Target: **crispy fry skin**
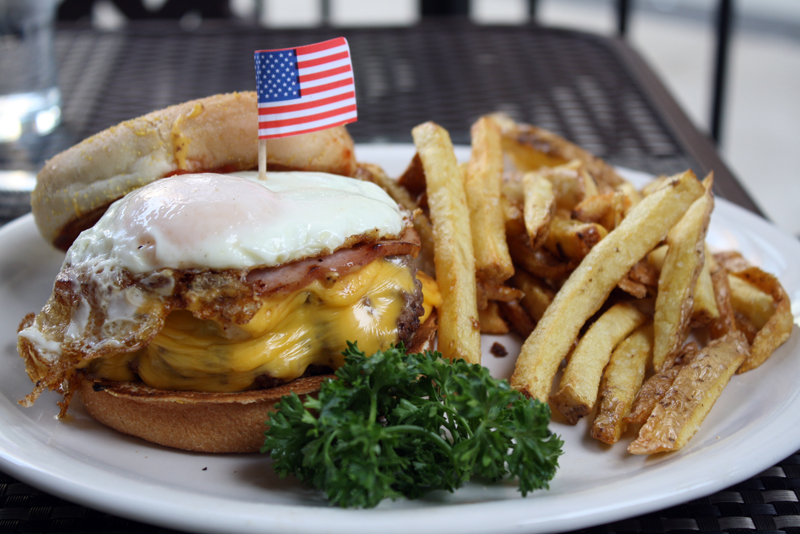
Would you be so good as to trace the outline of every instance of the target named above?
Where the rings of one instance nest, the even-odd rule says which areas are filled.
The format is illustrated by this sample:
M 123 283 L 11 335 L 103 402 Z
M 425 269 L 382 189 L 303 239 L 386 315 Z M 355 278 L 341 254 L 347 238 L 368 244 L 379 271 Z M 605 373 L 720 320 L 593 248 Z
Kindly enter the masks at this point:
M 684 346 L 682 354 L 676 359 L 676 363 L 671 367 L 657 372 L 651 376 L 642 384 L 628 415 L 625 416 L 625 422 L 629 424 L 644 424 L 655 406 L 663 397 L 670 387 L 681 368 L 690 362 L 699 351 L 697 343 L 691 342 Z
M 510 301 L 506 302 L 498 302 L 499 307 L 503 316 L 511 326 L 512 330 L 523 337 L 529 336 L 535 328 L 535 323 L 527 312 L 518 301 Z
M 575 160 L 579 160 L 596 181 L 606 189 L 615 187 L 624 181 L 611 166 L 579 146 L 552 132 L 532 125 L 516 123 L 507 116 L 497 114 L 492 115 L 500 126 L 503 138 L 503 148 L 511 157 L 517 167 L 521 170 L 536 170 L 543 166 L 554 167 Z
M 533 321 L 538 322 L 544 314 L 545 311 L 552 302 L 556 293 L 540 279 L 533 276 L 522 270 L 518 270 L 510 281 L 512 285 L 522 291 L 523 295 L 521 299 L 521 303 Z
M 705 194 L 688 209 L 685 215 L 669 232 L 667 238 L 668 248 L 659 279 L 654 320 L 654 343 L 653 364 L 657 370 L 672 362 L 684 341 L 687 333 L 693 305 L 693 292 L 704 261 L 705 251 L 705 239 L 714 203 L 711 187 L 714 178 L 708 177 L 704 183 L 706 189 Z
M 501 190 L 503 170 L 503 158 L 499 127 L 486 115 L 474 123 L 471 130 L 472 140 L 472 150 L 466 174 L 465 188 L 468 205 L 477 277 L 481 280 L 494 284 L 500 284 L 514 274 L 514 269 L 506 241 L 504 216 L 501 207 Z
M 589 329 L 572 352 L 560 383 L 558 392 L 552 397 L 555 406 L 565 417 L 570 424 L 575 424 L 583 417 L 589 414 L 593 409 L 598 396 L 598 391 L 604 370 L 610 359 L 615 347 L 637 328 L 646 321 L 648 317 L 631 304 L 623 302 L 616 304 L 603 313 Z
M 735 274 L 728 274 L 728 280 L 731 292 L 731 303 L 735 313 L 744 315 L 752 324 L 756 330 L 762 329 L 773 315 L 776 309 L 776 303 L 772 296 L 746 281 Z
M 687 365 L 679 371 L 672 385 L 663 398 L 656 406 L 634 442 L 629 445 L 628 451 L 634 454 L 647 454 L 679 450 L 693 436 L 732 376 L 747 356 L 749 348 L 743 334 L 734 332 L 709 344 Z
M 443 299 L 439 314 L 438 347 L 444 356 L 451 359 L 462 358 L 471 363 L 480 363 L 481 355 L 479 314 L 477 308 L 475 264 L 469 220 L 469 212 L 461 173 L 458 167 L 450 137 L 446 130 L 430 121 L 417 126 L 412 131 L 412 135 L 425 171 L 427 194 L 431 220 L 434 226 L 435 262 L 436 277 Z
M 733 331 L 737 330 L 735 317 L 731 299 L 728 271 L 723 267 L 715 262 L 713 257 L 711 257 L 711 276 L 715 299 L 719 313 L 719 317 L 711 321 L 708 326 L 709 334 L 711 339 L 718 339 Z
M 537 249 L 546 241 L 549 231 L 551 221 L 555 213 L 556 203 L 552 183 L 537 172 L 528 172 L 523 177 L 523 187 L 524 201 L 523 210 L 525 227 L 533 249 Z
M 551 221 L 549 233 L 545 242 L 545 247 L 556 256 L 570 260 L 579 261 L 583 259 L 595 245 L 607 235 L 606 229 L 601 224 L 590 222 L 583 222 L 572 219 L 565 219 L 557 217 Z
M 598 406 L 591 429 L 591 436 L 607 444 L 617 443 L 628 424 L 626 417 L 629 413 L 644 379 L 647 362 L 652 357 L 653 337 L 652 322 L 648 321 L 629 336 L 616 348 L 603 374 L 598 397 Z
M 509 333 L 509 326 L 502 317 L 499 304 L 497 301 L 488 301 L 486 308 L 479 310 L 479 315 L 481 327 L 481 333 L 499 335 Z
M 706 245 L 705 250 L 705 260 L 700 272 L 694 289 L 693 298 L 692 323 L 699 326 L 706 326 L 719 317 L 720 313 L 716 301 L 713 284 L 711 277 L 711 267 L 710 254 Z
M 756 368 L 765 362 L 772 353 L 790 337 L 793 326 L 793 319 L 790 300 L 784 289 L 776 277 L 756 267 L 750 267 L 732 274 L 751 284 L 760 290 L 771 295 L 775 303 L 775 311 L 762 328 L 758 331 L 752 344 L 750 354 L 737 372 L 740 374 Z
M 601 306 L 622 277 L 665 237 L 670 228 L 680 219 L 691 204 L 705 192 L 693 173 L 687 172 L 673 178 L 666 186 L 642 200 L 617 227 L 595 246 L 568 278 L 545 313 L 534 332 L 524 343 L 511 380 L 512 386 L 527 396 L 544 401 L 548 400 L 553 378 L 559 365 L 570 349 L 582 326 Z
M 530 241 L 524 231 L 518 232 L 512 231 L 507 233 L 509 249 L 516 266 L 535 276 L 550 280 L 561 280 L 567 278 L 577 265 L 575 261 L 562 261 L 544 248 L 533 250 L 530 245 Z

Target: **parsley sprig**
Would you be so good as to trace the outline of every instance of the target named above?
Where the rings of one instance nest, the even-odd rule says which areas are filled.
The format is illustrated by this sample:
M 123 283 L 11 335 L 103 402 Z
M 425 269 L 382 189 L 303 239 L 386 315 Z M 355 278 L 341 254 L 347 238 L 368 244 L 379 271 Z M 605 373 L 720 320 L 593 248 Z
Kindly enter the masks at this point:
M 283 398 L 270 418 L 262 451 L 270 453 L 274 468 L 281 478 L 293 474 L 301 481 L 324 491 L 331 503 L 344 507 L 374 507 L 387 498 L 417 498 L 432 490 L 441 489 L 453 491 L 474 477 L 488 481 L 496 481 L 509 475 L 517 479 L 522 495 L 546 487 L 555 473 L 563 442 L 548 429 L 550 411 L 548 405 L 524 397 L 511 389 L 507 381 L 492 378 L 486 368 L 463 361 L 450 362 L 435 351 L 409 355 L 401 345 L 368 357 L 353 344 L 349 344 L 344 365 L 335 373 L 338 379 L 324 382 L 317 398 L 308 397 L 303 401 L 295 394 Z

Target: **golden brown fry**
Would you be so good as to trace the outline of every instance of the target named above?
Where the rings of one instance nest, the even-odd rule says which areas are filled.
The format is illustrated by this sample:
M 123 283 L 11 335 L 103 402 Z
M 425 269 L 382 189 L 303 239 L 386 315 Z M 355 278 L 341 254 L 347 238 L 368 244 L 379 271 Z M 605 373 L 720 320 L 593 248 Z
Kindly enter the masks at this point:
M 619 223 L 624 218 L 626 201 L 625 195 L 621 192 L 617 191 L 588 197 L 581 201 L 572 211 L 572 217 L 577 220 L 585 222 L 596 223 L 602 226 L 609 231 L 613 230 Z
M 647 184 L 641 189 L 641 196 L 645 197 L 651 194 L 655 191 L 661 188 L 664 184 L 668 182 L 669 176 L 662 175 L 657 177 Z
M 462 176 L 459 170 L 450 137 L 446 130 L 430 121 L 417 126 L 412 131 L 412 135 L 425 171 L 430 216 L 434 226 L 435 260 L 436 277 L 443 299 L 439 312 L 438 347 L 444 356 L 450 359 L 462 358 L 471 363 L 480 363 L 481 355 L 479 314 L 477 308 L 475 264 L 469 221 L 469 214 Z
M 418 207 L 416 202 L 405 188 L 399 186 L 397 181 L 389 178 L 380 166 L 367 163 L 359 163 L 357 174 L 364 173 L 363 179 L 374 182 L 383 189 L 402 207 L 412 213 L 414 226 L 420 238 L 421 248 L 417 261 L 420 270 L 431 276 L 435 275 L 433 256 L 434 250 L 433 229 L 429 219 Z
M 486 334 L 493 334 L 497 335 L 506 334 L 509 332 L 509 326 L 502 317 L 499 305 L 497 301 L 488 301 L 486 308 L 479 310 L 479 315 L 481 327 L 481 333 Z
M 735 332 L 712 342 L 706 347 L 687 365 L 681 369 L 672 385 L 663 398 L 655 407 L 636 440 L 629 445 L 628 451 L 634 454 L 647 454 L 679 450 L 693 436 L 736 370 L 744 361 L 748 353 L 747 343 L 741 333 Z
M 513 274 L 514 269 L 506 241 L 504 216 L 501 207 L 501 188 L 503 172 L 503 158 L 499 127 L 488 117 L 482 117 L 471 126 L 472 150 L 466 174 L 465 187 L 469 213 L 477 277 L 489 283 L 500 284 Z
M 562 280 L 567 278 L 577 265 L 576 261 L 562 261 L 544 248 L 533 250 L 526 233 L 522 232 L 507 232 L 507 240 L 512 258 L 516 266 L 525 270 L 532 275 L 549 280 Z
M 523 337 L 529 336 L 535 328 L 535 323 L 518 301 L 512 301 L 508 302 L 497 302 L 502 314 L 511 326 L 514 331 Z
M 522 298 L 523 294 L 521 290 L 505 285 L 497 285 L 491 284 L 478 280 L 477 285 L 477 295 L 478 309 L 483 310 L 487 308 L 489 301 L 493 300 L 506 302 Z
M 655 406 L 663 397 L 672 385 L 676 376 L 682 367 L 690 362 L 700 350 L 696 342 L 690 342 L 685 345 L 682 352 L 671 367 L 657 372 L 648 378 L 642 385 L 628 414 L 624 417 L 627 424 L 644 424 Z
M 720 313 L 711 276 L 711 267 L 713 263 L 713 259 L 706 246 L 705 251 L 705 260 L 695 285 L 693 293 L 692 326 L 707 326 L 713 321 L 719 318 Z M 653 250 L 648 256 L 648 262 L 651 268 L 658 273 L 661 269 L 668 249 L 668 245 L 664 245 Z
M 654 320 L 654 341 L 653 364 L 656 369 L 661 369 L 667 362 L 671 362 L 685 340 L 693 306 L 692 294 L 704 261 L 705 251 L 705 238 L 714 202 L 711 187 L 713 180 L 710 176 L 704 182 L 705 194 L 688 209 L 685 215 L 669 232 L 667 238 L 668 249 L 661 270 L 658 287 Z
M 538 248 L 546 241 L 549 231 L 551 221 L 555 213 L 556 206 L 552 183 L 537 172 L 528 172 L 523 177 L 523 185 L 524 205 L 523 209 L 525 228 L 531 242 L 531 246 L 534 250 Z
M 729 280 L 729 275 L 726 269 L 716 263 L 712 256 L 711 276 L 715 299 L 719 313 L 719 317 L 711 321 L 708 326 L 709 334 L 711 339 L 717 339 L 737 330 L 735 316 L 731 300 Z
M 691 204 L 705 192 L 693 173 L 687 172 L 673 178 L 665 187 L 646 198 L 610 233 L 594 247 L 561 288 L 532 335 L 524 343 L 511 379 L 512 386 L 527 396 L 544 401 L 548 399 L 553 379 L 560 363 L 566 355 L 587 319 L 597 312 L 620 279 L 641 259 L 666 236 L 669 229 L 680 219 Z
M 604 227 L 596 223 L 578 221 L 571 219 L 556 218 L 551 221 L 550 228 L 544 246 L 553 254 L 566 260 L 579 261 L 583 259 L 595 245 L 603 239 L 608 233 Z
M 762 329 L 773 315 L 776 309 L 776 304 L 772 296 L 749 283 L 735 274 L 729 274 L 728 278 L 731 294 L 731 303 L 735 312 L 744 316 L 752 324 L 756 331 Z
M 596 439 L 608 444 L 617 443 L 628 424 L 626 417 L 629 413 L 644 379 L 647 364 L 652 355 L 653 339 L 652 322 L 648 321 L 629 336 L 616 348 L 603 374 L 597 402 L 598 407 L 592 424 L 591 435 Z
M 729 272 L 742 271 L 750 267 L 751 266 L 739 251 L 722 251 L 714 254 L 714 260 Z
M 600 316 L 580 340 L 571 355 L 561 379 L 558 391 L 552 398 L 556 408 L 562 413 L 570 424 L 575 424 L 583 417 L 589 414 L 593 409 L 598 396 L 598 392 L 603 372 L 616 346 L 649 318 L 630 303 L 623 302 L 614 305 Z
M 693 325 L 702 326 L 706 326 L 719 317 L 720 313 L 716 301 L 713 283 L 711 277 L 711 267 L 710 254 L 706 246 L 705 251 L 706 260 L 704 262 L 695 285 L 693 296 L 693 306 L 691 320 Z
M 500 126 L 503 139 L 503 148 L 509 155 L 518 169 L 525 171 L 536 170 L 544 166 L 553 167 L 578 159 L 584 165 L 591 176 L 606 188 L 612 188 L 624 182 L 615 169 L 603 161 L 577 145 L 550 131 L 527 124 L 516 123 L 507 116 L 497 114 L 492 115 Z
M 775 311 L 762 328 L 757 333 L 751 347 L 750 353 L 737 373 L 743 373 L 756 368 L 765 362 L 773 352 L 785 342 L 790 337 L 793 326 L 793 319 L 790 300 L 784 289 L 776 277 L 756 267 L 749 267 L 743 270 L 732 273 L 764 292 L 770 294 L 775 304 Z
M 548 306 L 552 303 L 555 293 L 545 282 L 540 279 L 533 276 L 522 270 L 517 270 L 511 280 L 511 284 L 522 291 L 523 295 L 520 300 L 522 305 L 528 313 L 532 320 L 537 323 L 540 320 Z
M 616 187 L 617 191 L 622 194 L 624 200 L 623 205 L 625 215 L 637 204 L 642 200 L 642 194 L 629 182 L 624 182 Z
M 623 278 L 619 283 L 618 287 L 629 294 L 639 299 L 644 298 L 648 295 L 655 295 L 657 286 L 659 273 L 645 258 L 635 264 Z
M 485 294 L 487 299 L 505 302 L 522 299 L 524 293 L 519 289 L 505 285 L 491 285 L 483 284 L 482 290 Z

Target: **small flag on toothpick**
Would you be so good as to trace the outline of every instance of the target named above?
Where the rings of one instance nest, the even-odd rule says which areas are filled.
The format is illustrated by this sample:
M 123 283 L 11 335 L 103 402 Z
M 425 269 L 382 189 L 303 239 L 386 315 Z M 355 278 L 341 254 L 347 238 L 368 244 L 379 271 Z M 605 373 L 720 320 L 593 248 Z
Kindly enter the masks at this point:
M 259 164 L 261 176 L 266 177 L 266 139 L 282 137 L 311 132 L 357 121 L 355 90 L 349 47 L 345 38 L 341 37 L 320 43 L 287 49 L 255 51 L 258 108 Z M 261 174 L 262 152 L 264 161 L 264 170 Z

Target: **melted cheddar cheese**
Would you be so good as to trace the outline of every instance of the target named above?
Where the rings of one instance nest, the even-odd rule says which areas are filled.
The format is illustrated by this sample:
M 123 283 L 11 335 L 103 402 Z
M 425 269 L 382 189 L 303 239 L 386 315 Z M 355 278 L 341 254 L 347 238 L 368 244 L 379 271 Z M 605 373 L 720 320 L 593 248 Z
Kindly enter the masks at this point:
M 381 259 L 333 282 L 318 280 L 298 291 L 267 298 L 257 314 L 246 324 L 236 325 L 195 318 L 189 310 L 174 311 L 168 316 L 164 327 L 144 350 L 130 354 L 122 354 L 92 361 L 88 369 L 92 375 L 116 381 L 134 381 L 137 377 L 150 386 L 161 389 L 228 392 L 241 391 L 255 387 L 257 377 L 265 375 L 284 382 L 300 377 L 310 364 L 337 368 L 343 364 L 342 352 L 347 346 L 347 341 L 357 341 L 360 350 L 368 354 L 387 348 L 398 341 L 397 322 L 406 304 L 402 294 L 415 292 L 415 283 L 410 270 L 388 259 Z M 436 282 L 420 273 L 423 292 L 424 321 L 441 299 Z

